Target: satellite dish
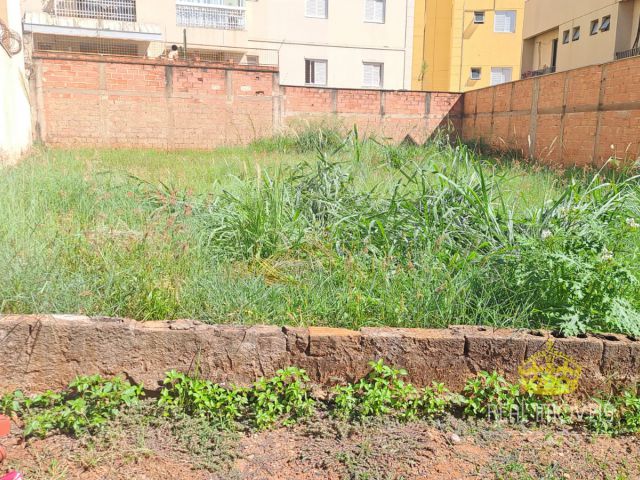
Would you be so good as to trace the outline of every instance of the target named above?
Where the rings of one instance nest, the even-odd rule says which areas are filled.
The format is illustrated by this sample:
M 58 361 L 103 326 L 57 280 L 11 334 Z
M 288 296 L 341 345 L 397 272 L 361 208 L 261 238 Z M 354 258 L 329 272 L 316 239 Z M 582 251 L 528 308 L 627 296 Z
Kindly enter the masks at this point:
M 15 55 L 22 50 L 22 41 L 21 37 L 18 32 L 12 30 L 0 19 L 0 43 L 9 54 L 10 55 Z

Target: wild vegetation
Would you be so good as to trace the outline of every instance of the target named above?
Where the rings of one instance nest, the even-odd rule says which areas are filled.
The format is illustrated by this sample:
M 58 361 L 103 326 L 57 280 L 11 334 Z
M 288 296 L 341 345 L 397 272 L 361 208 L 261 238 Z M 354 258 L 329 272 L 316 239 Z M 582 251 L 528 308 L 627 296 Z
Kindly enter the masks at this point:
M 393 417 L 403 422 L 416 420 L 441 418 L 447 413 L 465 418 L 476 418 L 507 423 L 538 425 L 542 423 L 574 423 L 579 426 L 583 424 L 595 433 L 613 435 L 640 433 L 640 398 L 632 390 L 615 397 L 595 399 L 595 408 L 573 415 L 561 396 L 544 396 L 533 393 L 525 383 L 511 384 L 498 373 L 479 372 L 476 377 L 469 379 L 461 394 L 452 394 L 442 383 L 421 389 L 404 380 L 406 371 L 388 366 L 381 361 L 371 361 L 371 373 L 355 383 L 336 387 L 330 395 L 322 399 L 314 397 L 305 371 L 295 367 L 279 370 L 274 377 L 261 379 L 248 388 L 218 385 L 198 377 L 172 371 L 168 372 L 160 396 L 145 403 L 146 414 L 152 417 L 163 416 L 180 421 L 186 418 L 201 419 L 210 427 L 219 431 L 262 430 L 280 426 L 290 426 L 310 418 L 316 408 L 339 419 L 358 423 L 374 417 Z M 0 413 L 20 416 L 25 424 L 24 437 L 44 437 L 54 432 L 76 436 L 94 434 L 122 413 L 140 405 L 143 395 L 142 386 L 133 386 L 122 378 L 107 379 L 97 376 L 77 377 L 65 391 L 28 396 L 19 391 L 0 396 Z
M 141 151 L 41 150 L 21 165 L 3 172 L 0 182 L 0 261 L 5 266 L 0 291 L 0 311 L 5 313 L 64 312 L 131 317 L 142 320 L 193 318 L 216 323 L 267 323 L 299 325 L 437 327 L 462 323 L 534 328 L 547 327 L 569 335 L 610 330 L 640 338 L 640 189 L 634 168 L 556 172 L 511 158 L 497 159 L 441 137 L 424 146 L 392 145 L 353 133 L 344 136 L 329 128 L 315 125 L 291 137 L 276 138 L 241 149 L 177 153 Z

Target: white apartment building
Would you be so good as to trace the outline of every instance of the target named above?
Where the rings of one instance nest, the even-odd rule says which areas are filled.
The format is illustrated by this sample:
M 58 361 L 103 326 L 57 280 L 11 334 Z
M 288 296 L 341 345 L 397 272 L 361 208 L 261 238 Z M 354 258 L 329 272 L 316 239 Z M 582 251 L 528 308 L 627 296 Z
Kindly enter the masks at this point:
M 33 35 L 34 48 L 41 50 L 146 56 L 176 56 L 190 59 L 261 65 L 278 65 L 280 72 L 280 82 L 284 85 L 306 85 L 347 88 L 411 89 L 414 0 L 44 0 L 23 0 L 25 33 Z

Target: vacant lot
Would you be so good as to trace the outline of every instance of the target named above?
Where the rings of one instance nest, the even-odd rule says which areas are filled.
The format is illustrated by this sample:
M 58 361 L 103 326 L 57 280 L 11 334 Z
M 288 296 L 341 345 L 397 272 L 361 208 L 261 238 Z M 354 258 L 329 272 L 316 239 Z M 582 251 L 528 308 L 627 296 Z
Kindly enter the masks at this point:
M 128 317 L 145 320 L 189 317 L 217 323 L 265 323 L 359 327 L 365 325 L 425 327 L 470 323 L 553 328 L 569 334 L 607 330 L 640 336 L 640 290 L 638 286 L 640 239 L 640 195 L 635 173 L 554 172 L 509 160 L 500 161 L 475 153 L 467 147 L 435 142 L 425 147 L 388 147 L 352 134 L 344 140 L 331 131 L 308 131 L 294 138 L 280 138 L 242 149 L 223 149 L 205 153 L 172 153 L 149 151 L 41 150 L 17 167 L 4 171 L 0 180 L 0 262 L 3 266 L 0 299 L 0 312 L 65 312 Z

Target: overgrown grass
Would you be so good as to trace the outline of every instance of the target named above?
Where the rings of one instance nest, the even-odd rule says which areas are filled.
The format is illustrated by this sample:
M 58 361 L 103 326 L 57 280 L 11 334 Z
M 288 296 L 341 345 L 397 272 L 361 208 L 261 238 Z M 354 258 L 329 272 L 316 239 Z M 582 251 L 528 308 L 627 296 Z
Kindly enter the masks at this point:
M 189 317 L 214 322 L 326 325 L 356 328 L 366 325 L 429 327 L 463 323 L 521 327 L 549 327 L 569 334 L 608 330 L 640 337 L 638 273 L 640 198 L 637 179 L 630 172 L 555 172 L 513 160 L 501 161 L 477 154 L 466 146 L 437 140 L 423 147 L 388 145 L 352 132 L 344 138 L 325 126 L 238 149 L 180 153 L 140 151 L 44 150 L 0 177 L 0 261 L 6 266 L 0 286 L 0 309 L 4 312 L 70 312 L 131 317 L 144 320 Z

